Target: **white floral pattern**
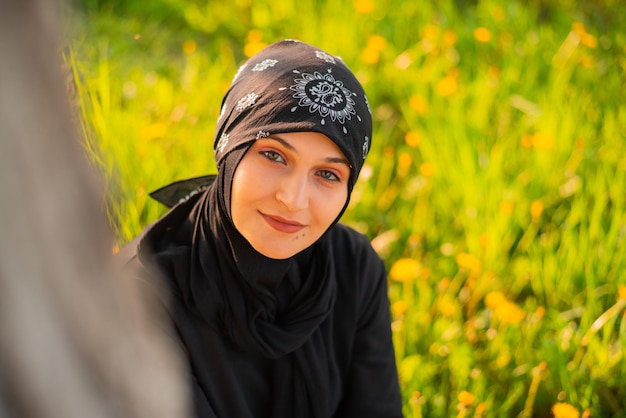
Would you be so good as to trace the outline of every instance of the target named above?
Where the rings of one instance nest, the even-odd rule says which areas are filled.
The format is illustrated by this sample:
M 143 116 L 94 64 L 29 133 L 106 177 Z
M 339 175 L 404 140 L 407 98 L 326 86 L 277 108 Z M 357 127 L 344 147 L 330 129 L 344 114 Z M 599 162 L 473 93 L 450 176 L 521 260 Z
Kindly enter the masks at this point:
M 249 93 L 238 101 L 236 106 L 235 109 L 240 112 L 254 105 L 256 101 L 257 98 L 261 96 L 255 93 Z
M 278 63 L 278 60 L 272 59 L 266 59 L 261 62 L 256 64 L 252 69 L 252 71 L 257 72 L 263 71 L 267 69 L 272 67 Z
M 266 138 L 271 135 L 270 134 L 270 133 L 266 131 L 259 131 L 256 136 L 257 141 L 259 139 Z
M 232 81 L 234 82 L 239 76 L 247 66 L 247 64 L 242 64 L 238 69 Z
M 366 135 L 365 138 L 363 145 L 363 150 L 362 148 L 363 154 L 363 159 L 365 160 L 369 152 L 369 139 Z
M 342 124 L 347 120 L 351 120 L 351 115 L 356 114 L 355 107 L 355 103 L 352 97 L 352 92 L 344 87 L 343 82 L 334 78 L 330 73 L 326 74 L 316 72 L 312 74 L 306 73 L 300 73 L 301 78 L 295 78 L 295 84 L 289 88 L 294 91 L 293 97 L 299 100 L 297 106 L 304 107 L 308 107 L 311 113 L 318 112 L 324 118 L 329 116 L 333 122 L 338 121 Z M 297 107 L 293 107 L 291 112 L 296 111 Z M 325 118 L 320 123 L 325 124 Z
M 364 97 L 365 103 L 369 113 L 370 113 L 371 116 L 372 113 L 368 99 L 366 95 L 364 95 Z
M 223 133 L 220 138 L 216 147 L 219 152 L 222 153 L 227 145 L 228 145 L 229 139 L 229 134 L 225 133 Z
M 325 52 L 321 51 L 316 51 L 316 56 L 320 59 L 325 61 L 326 62 L 334 64 L 336 63 L 335 59 L 332 56 Z

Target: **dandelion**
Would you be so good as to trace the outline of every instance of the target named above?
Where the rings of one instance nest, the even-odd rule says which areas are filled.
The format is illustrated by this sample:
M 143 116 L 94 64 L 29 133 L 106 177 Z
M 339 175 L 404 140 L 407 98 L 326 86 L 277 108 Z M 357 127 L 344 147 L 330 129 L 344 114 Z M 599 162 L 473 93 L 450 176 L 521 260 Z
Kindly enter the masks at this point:
M 498 291 L 493 291 L 488 293 L 485 297 L 485 302 L 486 306 L 492 309 L 494 309 L 503 302 L 506 301 L 506 298 L 502 292 Z
M 504 201 L 500 203 L 499 208 L 499 212 L 502 214 L 506 215 L 510 215 L 513 213 L 514 209 L 514 203 L 510 201 Z
M 261 31 L 257 29 L 253 29 L 248 32 L 246 45 L 244 47 L 244 53 L 247 57 L 251 57 L 265 48 L 268 45 L 262 41 L 263 35 Z
M 141 137 L 145 140 L 153 140 L 162 137 L 166 134 L 167 130 L 167 126 L 163 123 L 158 122 L 149 125 L 143 128 L 140 133 Z
M 416 96 L 412 96 L 409 100 L 409 104 L 412 109 L 419 115 L 423 115 L 422 116 L 427 114 L 429 109 L 427 101 L 422 97 L 420 96 L 414 95 Z
M 522 136 L 520 142 L 522 147 L 528 149 L 532 148 L 533 143 L 533 139 L 532 135 L 526 134 Z
M 374 9 L 375 8 L 375 4 L 373 0 L 356 0 L 354 3 L 354 8 L 357 13 L 362 14 L 367 14 L 371 13 Z
M 432 24 L 427 24 L 420 32 L 421 36 L 424 38 L 431 40 L 436 40 L 439 36 L 440 31 L 440 27 L 438 25 Z
M 413 160 L 410 154 L 406 152 L 401 152 L 398 157 L 398 176 L 403 177 L 406 175 L 413 162 Z
M 534 315 L 535 318 L 540 319 L 544 317 L 546 312 L 546 308 L 542 306 L 539 306 L 535 311 L 533 315 Z
M 420 272 L 421 268 L 421 264 L 417 261 L 413 259 L 409 258 L 400 258 L 395 262 L 391 268 L 389 275 L 392 280 L 400 282 L 407 282 L 413 280 L 417 278 Z
M 408 303 L 404 300 L 398 300 L 391 305 L 391 310 L 394 317 L 395 318 L 403 316 L 406 312 L 408 308 Z
M 458 82 L 457 78 L 451 75 L 447 75 L 438 81 L 436 85 L 436 89 L 437 93 L 441 96 L 446 97 L 450 96 L 456 92 L 458 88 Z
M 496 291 L 492 291 L 485 296 L 485 305 L 493 311 L 493 316 L 501 322 L 509 324 L 516 324 L 521 322 L 526 316 L 526 312 L 513 302 L 509 301 L 502 292 Z
M 579 412 L 576 408 L 569 404 L 564 402 L 560 402 L 555 404 L 552 408 L 552 412 L 556 418 L 579 418 Z
M 475 402 L 476 398 L 474 395 L 469 392 L 465 390 L 462 390 L 458 395 L 458 399 L 461 404 L 466 407 L 469 407 Z
M 459 267 L 470 271 L 470 275 L 475 276 L 479 275 L 482 269 L 482 264 L 478 258 L 468 253 L 459 253 L 456 257 L 456 261 Z
M 476 418 L 480 417 L 486 412 L 487 406 L 486 402 L 482 402 L 478 404 L 475 410 L 475 416 Z
M 183 44 L 182 48 L 184 53 L 188 55 L 193 54 L 197 49 L 197 45 L 195 41 L 191 40 L 186 40 Z
M 577 21 L 572 23 L 572 30 L 580 36 L 581 35 L 583 35 L 587 33 L 585 25 L 581 22 L 580 22 Z
M 442 42 L 445 47 L 453 47 L 456 43 L 458 38 L 457 33 L 451 30 L 445 30 L 442 36 Z
M 405 134 L 405 143 L 410 147 L 414 148 L 419 147 L 419 146 L 421 142 L 421 136 L 418 132 L 412 131 L 410 131 Z
M 535 220 L 539 219 L 542 214 L 544 209 L 544 205 L 542 201 L 540 200 L 533 200 L 530 206 L 530 213 L 533 220 Z
M 434 165 L 430 162 L 425 162 L 420 165 L 420 173 L 425 177 L 431 177 L 435 174 L 435 169 Z
M 370 35 L 367 42 L 368 47 L 374 50 L 381 51 L 385 49 L 387 45 L 387 41 L 383 36 L 379 35 Z
M 551 150 L 555 148 L 555 144 L 556 142 L 554 136 L 548 133 L 544 132 L 536 132 L 532 137 L 532 144 L 535 149 L 544 151 Z
M 380 59 L 380 52 L 377 50 L 367 47 L 361 52 L 361 59 L 364 63 L 372 65 L 377 63 Z
M 619 285 L 618 288 L 618 300 L 626 300 L 626 285 Z
M 595 49 L 597 46 L 597 38 L 591 34 L 585 33 L 586 34 L 582 35 L 580 40 L 582 44 L 588 47 L 588 48 Z
M 490 41 L 492 37 L 491 31 L 488 29 L 484 27 L 479 27 L 474 30 L 474 37 L 477 41 L 482 43 L 486 43 Z

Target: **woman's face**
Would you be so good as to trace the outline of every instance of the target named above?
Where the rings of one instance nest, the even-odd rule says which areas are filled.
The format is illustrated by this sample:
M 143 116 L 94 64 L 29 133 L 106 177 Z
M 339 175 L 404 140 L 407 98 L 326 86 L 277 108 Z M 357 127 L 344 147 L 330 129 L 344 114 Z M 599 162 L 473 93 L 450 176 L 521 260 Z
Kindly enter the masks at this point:
M 336 144 L 323 134 L 314 132 L 278 133 L 255 141 L 242 159 L 235 172 L 231 196 L 231 211 L 234 224 L 237 229 L 258 252 L 270 258 L 277 259 L 289 258 L 310 246 L 324 233 L 337 217 L 347 201 L 347 187 L 350 175 L 350 164 Z

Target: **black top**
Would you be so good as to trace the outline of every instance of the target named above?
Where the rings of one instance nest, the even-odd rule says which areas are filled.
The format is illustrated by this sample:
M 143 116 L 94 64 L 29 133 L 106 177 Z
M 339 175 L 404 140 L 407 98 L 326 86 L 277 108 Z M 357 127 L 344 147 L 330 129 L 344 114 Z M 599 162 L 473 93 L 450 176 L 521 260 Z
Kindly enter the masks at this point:
M 148 228 L 119 254 L 119 259 L 129 264 L 148 292 L 164 286 L 167 292 L 160 292 L 162 305 L 171 319 L 180 346 L 189 362 L 189 381 L 194 393 L 194 403 L 198 417 L 246 418 L 273 417 L 401 417 L 401 399 L 391 338 L 389 307 L 385 267 L 365 236 L 340 223 L 332 226 L 320 241 L 287 261 L 245 257 L 233 260 L 229 254 L 247 253 L 237 231 L 224 228 L 210 191 L 179 204 L 160 220 Z

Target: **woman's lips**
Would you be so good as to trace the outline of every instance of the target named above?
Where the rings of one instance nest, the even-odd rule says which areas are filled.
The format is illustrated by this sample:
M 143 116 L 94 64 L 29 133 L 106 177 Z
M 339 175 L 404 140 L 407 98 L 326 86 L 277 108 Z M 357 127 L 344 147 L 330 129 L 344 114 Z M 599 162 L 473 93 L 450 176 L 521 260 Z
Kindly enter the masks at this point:
M 288 233 L 295 233 L 301 230 L 306 226 L 296 221 L 289 220 L 278 216 L 263 214 L 262 212 L 261 215 L 266 222 L 273 228 L 281 232 Z

